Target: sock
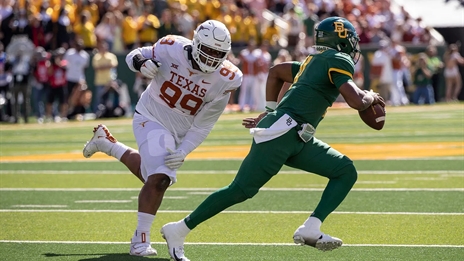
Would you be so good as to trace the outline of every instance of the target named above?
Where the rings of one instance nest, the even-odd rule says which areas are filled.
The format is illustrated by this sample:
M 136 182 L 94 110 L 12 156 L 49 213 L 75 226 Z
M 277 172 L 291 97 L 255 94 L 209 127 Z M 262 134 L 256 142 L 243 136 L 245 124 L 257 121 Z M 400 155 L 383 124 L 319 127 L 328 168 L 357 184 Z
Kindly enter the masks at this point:
M 188 234 L 188 233 L 192 230 L 188 228 L 184 220 L 181 220 L 177 222 L 177 227 L 179 234 L 183 237 L 187 236 Z
M 138 224 L 136 230 L 140 232 L 147 232 L 149 233 L 151 229 L 151 226 L 155 218 L 155 215 L 150 214 L 141 212 L 138 212 Z
M 321 220 L 316 217 L 311 216 L 302 224 L 307 228 L 305 229 L 311 230 L 315 230 L 320 231 L 321 224 L 322 224 Z
M 117 142 L 111 147 L 110 152 L 110 156 L 112 156 L 119 160 L 120 160 L 122 156 L 129 148 L 129 147 L 124 144 L 120 142 Z

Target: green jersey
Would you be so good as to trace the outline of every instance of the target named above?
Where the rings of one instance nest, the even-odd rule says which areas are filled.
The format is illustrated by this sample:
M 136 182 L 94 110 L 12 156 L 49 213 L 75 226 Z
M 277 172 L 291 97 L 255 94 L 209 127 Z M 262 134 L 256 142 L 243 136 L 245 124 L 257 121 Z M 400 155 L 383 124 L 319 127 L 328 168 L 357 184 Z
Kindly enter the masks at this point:
M 431 78 L 430 78 L 424 73 L 423 69 L 419 68 L 415 71 L 414 76 L 414 84 L 417 86 L 423 87 L 431 84 Z M 429 69 L 430 71 L 430 68 Z
M 328 107 L 330 107 L 337 98 L 339 94 L 339 87 L 343 84 L 352 80 L 354 72 L 354 64 L 350 56 L 332 49 L 329 49 L 317 54 L 310 55 L 301 63 L 295 62 L 292 67 L 294 81 L 277 107 L 277 110 L 285 112 L 300 124 L 305 123 L 310 123 L 315 129 L 323 118 Z

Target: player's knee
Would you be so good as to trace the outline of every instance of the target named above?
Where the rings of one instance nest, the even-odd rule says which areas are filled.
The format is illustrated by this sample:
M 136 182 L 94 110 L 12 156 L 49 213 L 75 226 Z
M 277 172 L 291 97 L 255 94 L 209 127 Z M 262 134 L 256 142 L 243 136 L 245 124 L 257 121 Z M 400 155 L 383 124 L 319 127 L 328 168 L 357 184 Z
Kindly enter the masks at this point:
M 254 196 L 256 193 L 250 195 L 250 193 L 246 193 L 244 189 L 238 184 L 236 182 L 232 182 L 228 187 L 228 189 L 230 192 L 229 194 L 234 202 L 239 203 L 244 201 Z
M 338 179 L 342 179 L 348 184 L 354 185 L 357 180 L 357 171 L 354 165 L 353 164 L 350 164 L 346 165 L 337 171 L 337 174 L 339 175 L 336 175 Z
M 164 191 L 168 188 L 170 183 L 170 179 L 167 175 L 163 174 L 155 174 L 149 176 L 145 184 L 158 191 Z

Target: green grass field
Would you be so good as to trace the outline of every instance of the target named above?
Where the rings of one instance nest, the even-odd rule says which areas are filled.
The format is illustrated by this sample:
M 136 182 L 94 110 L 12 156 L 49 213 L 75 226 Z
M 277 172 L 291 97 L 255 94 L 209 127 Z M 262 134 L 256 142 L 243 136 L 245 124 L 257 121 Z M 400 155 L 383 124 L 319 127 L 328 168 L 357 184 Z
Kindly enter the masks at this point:
M 292 240 L 293 232 L 308 216 L 316 205 L 327 180 L 319 176 L 286 167 L 252 199 L 229 209 L 201 225 L 190 234 L 186 243 L 186 256 L 195 261 L 250 260 L 280 261 L 285 260 L 351 260 L 355 261 L 392 260 L 464 260 L 464 103 L 460 104 L 387 108 L 387 121 L 383 131 L 374 131 L 363 124 L 354 110 L 342 108 L 330 109 L 315 135 L 353 159 L 359 172 L 358 182 L 341 206 L 324 221 L 322 231 L 344 239 L 344 247 L 331 252 L 320 252 L 310 247 L 296 246 Z M 166 245 L 158 231 L 163 224 L 183 218 L 214 190 L 229 184 L 249 147 L 251 136 L 241 125 L 241 119 L 254 115 L 234 113 L 223 115 L 205 142 L 189 156 L 178 173 L 178 182 L 169 189 L 153 225 L 151 239 L 159 256 L 146 258 L 128 256 L 129 242 L 136 225 L 137 198 L 141 183 L 114 159 L 98 154 L 87 160 L 81 154 L 82 147 L 92 134 L 93 127 L 102 121 L 72 122 L 58 124 L 0 125 L 0 260 L 98 260 L 102 261 L 127 260 L 169 260 Z M 135 146 L 130 119 L 103 121 L 118 139 L 130 146 Z

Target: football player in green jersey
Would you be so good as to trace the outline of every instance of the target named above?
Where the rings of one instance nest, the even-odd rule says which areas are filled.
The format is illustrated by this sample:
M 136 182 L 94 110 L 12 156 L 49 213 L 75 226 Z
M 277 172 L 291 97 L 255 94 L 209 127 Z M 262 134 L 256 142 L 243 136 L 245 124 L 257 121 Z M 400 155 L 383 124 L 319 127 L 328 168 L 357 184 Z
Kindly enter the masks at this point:
M 302 62 L 289 62 L 276 65 L 270 69 L 266 87 L 267 111 L 255 118 L 244 119 L 243 124 L 254 136 L 250 151 L 242 163 L 235 178 L 231 184 L 213 193 L 190 214 L 185 219 L 164 225 L 161 231 L 168 244 L 168 248 L 184 258 L 183 242 L 187 234 L 198 225 L 229 207 L 253 197 L 265 183 L 277 174 L 283 165 L 328 177 L 329 181 L 316 208 L 304 223 L 294 231 L 293 239 L 296 244 L 309 245 L 323 251 L 336 249 L 342 245 L 342 240 L 322 233 L 319 227 L 328 215 L 335 210 L 348 194 L 357 179 L 357 171 L 350 159 L 314 136 L 317 126 L 340 93 L 351 108 L 358 110 L 363 110 L 374 104 L 385 106 L 384 100 L 379 94 L 360 90 L 353 81 L 354 65 L 360 57 L 359 39 L 354 27 L 347 19 L 339 17 L 329 17 L 320 22 L 315 29 L 315 37 L 317 54 L 310 55 Z M 278 104 L 278 96 L 285 82 L 292 83 Z

